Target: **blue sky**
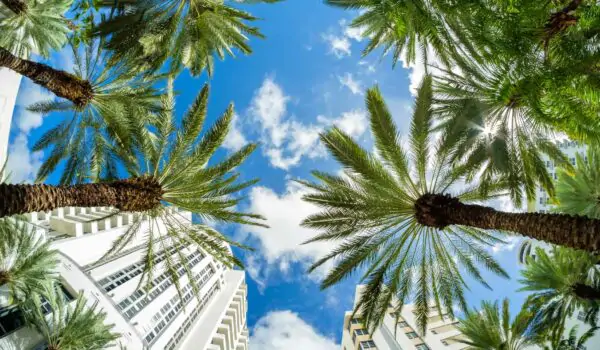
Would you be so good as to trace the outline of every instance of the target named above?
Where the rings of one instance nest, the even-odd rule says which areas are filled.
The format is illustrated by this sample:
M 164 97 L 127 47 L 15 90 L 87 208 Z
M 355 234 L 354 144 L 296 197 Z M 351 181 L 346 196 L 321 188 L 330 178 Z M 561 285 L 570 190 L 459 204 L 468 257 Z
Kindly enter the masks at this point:
M 298 178 L 307 179 L 314 168 L 335 172 L 339 168 L 318 142 L 318 132 L 334 124 L 339 126 L 370 148 L 370 139 L 362 94 L 366 88 L 378 83 L 401 131 L 407 130 L 412 102 L 411 87 L 415 87 L 423 73 L 423 67 L 406 68 L 399 64 L 393 71 L 390 60 L 374 54 L 363 59 L 361 52 L 365 44 L 358 31 L 346 27 L 355 14 L 326 6 L 319 1 L 288 0 L 280 4 L 247 6 L 248 10 L 262 19 L 258 24 L 267 38 L 263 40 L 252 40 L 253 54 L 226 60 L 217 64 L 211 86 L 208 123 L 214 121 L 231 101 L 235 103 L 237 116 L 233 129 L 220 155 L 238 148 L 247 141 L 261 141 L 261 147 L 242 168 L 245 178 L 260 177 L 262 181 L 248 192 L 244 206 L 267 217 L 272 228 L 268 229 L 228 226 L 223 228 L 226 233 L 255 247 L 255 253 L 242 253 L 247 266 L 249 291 L 248 325 L 252 332 L 252 348 L 256 350 L 285 349 L 307 349 L 324 350 L 337 349 L 340 341 L 343 311 L 351 309 L 356 279 L 348 280 L 327 291 L 320 291 L 318 285 L 320 274 L 305 275 L 307 266 L 334 246 L 334 244 L 298 245 L 316 232 L 297 226 L 303 218 L 316 209 L 300 200 L 303 190 L 290 180 Z M 24 106 L 52 96 L 23 79 L 12 129 L 9 166 L 13 171 L 13 180 L 30 181 L 46 155 L 30 152 L 29 148 L 41 134 L 59 120 L 60 115 L 40 116 L 24 111 Z M 495 290 L 489 291 L 474 284 L 468 295 L 469 304 L 476 306 L 482 298 L 492 300 L 510 296 L 514 309 L 522 303 L 523 295 L 516 294 L 518 271 L 516 256 L 517 241 L 511 240 L 510 244 L 493 248 L 494 255 L 514 279 L 507 281 L 491 276 L 488 281 Z M 207 80 L 205 76 L 192 78 L 185 71 L 176 80 L 178 112 L 184 111 Z M 69 56 L 59 52 L 49 63 L 62 68 L 69 68 Z M 48 181 L 56 181 L 56 175 Z

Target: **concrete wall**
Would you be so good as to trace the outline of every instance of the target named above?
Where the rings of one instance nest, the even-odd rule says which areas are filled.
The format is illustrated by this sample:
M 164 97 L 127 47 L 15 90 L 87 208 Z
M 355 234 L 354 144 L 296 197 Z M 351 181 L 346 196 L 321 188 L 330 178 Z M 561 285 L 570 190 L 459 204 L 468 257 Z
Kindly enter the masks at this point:
M 0 68 L 0 166 L 5 164 L 8 148 L 9 136 L 12 118 L 21 79 L 21 76 L 8 69 Z

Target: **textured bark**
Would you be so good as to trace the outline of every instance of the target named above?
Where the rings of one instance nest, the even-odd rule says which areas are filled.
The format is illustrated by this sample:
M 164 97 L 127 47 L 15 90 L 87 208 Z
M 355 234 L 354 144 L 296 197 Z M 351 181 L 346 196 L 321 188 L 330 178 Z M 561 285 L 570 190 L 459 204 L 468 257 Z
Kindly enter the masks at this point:
M 20 15 L 26 12 L 28 8 L 27 4 L 24 1 L 20 0 L 1 0 L 4 5 L 17 15 Z
M 35 185 L 17 184 L 0 184 L 0 217 L 32 212 L 49 211 L 63 207 L 90 207 L 109 206 L 124 211 L 138 212 L 153 209 L 160 205 L 163 192 L 159 183 L 154 178 L 134 178 L 130 179 L 97 184 L 84 184 L 68 186 Z
M 571 13 L 577 9 L 582 2 L 582 0 L 573 0 L 561 10 L 557 12 L 552 14 L 549 19 L 545 26 L 546 37 L 546 41 L 552 38 L 553 36 L 571 26 L 576 24 L 579 18 Z
M 415 202 L 415 214 L 418 222 L 426 226 L 438 228 L 443 228 L 449 225 L 461 225 L 479 228 L 510 231 L 532 238 L 554 244 L 583 250 L 591 252 L 600 252 L 600 220 L 593 219 L 586 217 L 561 214 L 527 213 L 511 213 L 498 211 L 492 208 L 478 205 L 463 204 L 456 198 L 447 195 L 425 194 Z
M 575 295 L 576 295 L 580 298 L 590 300 L 600 300 L 600 289 L 581 283 L 577 283 L 572 286 L 572 289 Z
M 10 280 L 10 275 L 8 271 L 0 270 L 0 286 L 1 286 L 9 282 Z
M 6 49 L 0 47 L 0 67 L 5 67 L 27 77 L 37 84 L 42 86 L 53 92 L 56 95 L 68 99 L 80 108 L 90 103 L 94 93 L 92 85 L 88 81 L 82 80 L 75 76 L 64 71 L 57 70 L 47 65 L 20 58 L 14 55 Z

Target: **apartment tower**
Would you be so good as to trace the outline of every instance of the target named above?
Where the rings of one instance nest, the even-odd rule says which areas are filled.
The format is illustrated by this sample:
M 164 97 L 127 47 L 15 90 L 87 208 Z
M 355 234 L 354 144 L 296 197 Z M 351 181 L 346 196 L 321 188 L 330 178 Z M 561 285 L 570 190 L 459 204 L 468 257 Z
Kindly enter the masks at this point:
M 128 213 L 115 215 L 109 208 L 62 208 L 49 213 L 30 213 L 28 218 L 36 233 L 45 236 L 59 252 L 60 258 L 58 269 L 63 291 L 68 298 L 73 299 L 77 293 L 83 293 L 90 305 L 95 303 L 107 313 L 107 322 L 115 325 L 114 331 L 122 334 L 119 343 L 111 347 L 117 349 L 121 346 L 130 350 L 152 349 L 227 350 L 248 350 L 248 331 L 246 326 L 247 298 L 247 289 L 244 272 L 225 267 L 203 251 L 195 247 L 179 249 L 187 259 L 176 264 L 180 277 L 183 300 L 178 295 L 176 289 L 164 268 L 166 255 L 175 253 L 175 247 L 167 244 L 157 251 L 154 263 L 157 268 L 149 289 L 137 288 L 142 274 L 142 259 L 145 246 L 143 234 L 151 221 L 144 220 L 139 234 L 120 254 L 101 262 L 96 262 L 109 248 L 114 240 L 125 232 L 137 214 Z M 33 349 L 41 340 L 40 336 L 30 329 L 23 327 L 18 309 L 8 307 L 0 310 L 0 349 Z M 199 297 L 194 296 L 182 263 L 187 264 L 199 288 Z M 170 209 L 185 224 L 191 223 L 191 213 Z
M 352 316 L 352 311 L 347 311 L 344 316 L 344 325 L 342 339 L 342 350 L 453 350 L 463 349 L 467 346 L 457 341 L 462 335 L 456 327 L 457 321 L 439 315 L 436 309 L 432 308 L 429 315 L 426 335 L 419 335 L 417 331 L 416 319 L 413 305 L 405 305 L 400 316 L 396 318 L 393 307 L 389 309 L 382 324 L 371 334 L 363 323 L 359 315 Z M 359 285 L 356 289 L 354 306 L 356 307 L 363 286 Z

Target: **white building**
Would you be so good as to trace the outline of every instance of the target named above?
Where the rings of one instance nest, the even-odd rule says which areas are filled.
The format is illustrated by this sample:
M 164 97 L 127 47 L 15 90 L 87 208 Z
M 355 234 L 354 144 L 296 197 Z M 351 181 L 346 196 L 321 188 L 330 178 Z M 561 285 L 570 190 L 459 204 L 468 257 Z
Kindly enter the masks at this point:
M 456 327 L 459 321 L 440 317 L 436 309 L 432 309 L 429 315 L 426 335 L 418 335 L 413 305 L 405 305 L 400 316 L 396 318 L 393 307 L 389 309 L 382 324 L 371 335 L 358 315 L 352 318 L 352 311 L 347 311 L 344 316 L 344 322 L 342 338 L 342 350 L 361 350 L 365 349 L 382 350 L 454 350 L 463 349 L 468 346 L 457 341 L 462 335 Z M 363 286 L 358 285 L 356 289 L 354 307 L 356 307 Z
M 541 248 L 548 252 L 553 248 L 550 244 L 532 239 L 528 239 L 523 241 L 518 251 L 518 262 L 522 265 L 526 264 L 526 258 L 530 256 L 535 259 L 535 252 L 537 248 Z M 586 162 L 587 160 L 587 146 L 577 142 L 567 140 L 557 143 L 561 150 L 568 158 L 572 165 L 576 166 L 576 155 L 580 154 Z M 541 187 L 537 189 L 535 201 L 528 203 L 528 211 L 541 212 L 550 212 L 553 207 L 547 192 Z M 580 311 L 567 318 L 565 326 L 565 334 L 566 336 L 573 326 L 577 326 L 577 336 L 580 336 L 591 327 L 583 322 L 584 318 L 584 313 Z M 554 180 L 558 179 L 558 168 L 545 154 L 542 158 L 550 175 Z M 586 349 L 600 349 L 600 332 L 596 332 L 596 334 L 586 342 Z
M 10 70 L 4 68 L 0 68 L 0 169 L 5 163 L 7 154 L 11 124 L 14 109 L 21 79 L 22 76 Z
M 90 304 L 97 303 L 107 314 L 107 322 L 115 325 L 114 331 L 121 334 L 120 343 L 129 350 L 147 349 L 248 350 L 248 331 L 246 326 L 247 298 L 247 289 L 244 272 L 227 268 L 202 251 L 195 248 L 184 248 L 183 252 L 187 258 L 186 263 L 191 270 L 199 289 L 200 298 L 194 296 L 183 267 L 179 266 L 183 303 L 179 297 L 175 287 L 163 268 L 165 254 L 174 254 L 174 248 L 167 245 L 156 254 L 155 262 L 157 270 L 148 293 L 143 289 L 136 289 L 142 275 L 142 264 L 140 260 L 144 251 L 143 234 L 139 234 L 120 254 L 100 263 L 96 262 L 108 249 L 114 240 L 128 228 L 136 214 L 121 214 L 106 218 L 112 212 L 106 208 L 64 208 L 48 213 L 34 213 L 28 215 L 30 222 L 52 242 L 52 246 L 60 252 L 59 274 L 65 293 L 72 296 L 82 291 Z M 29 349 L 40 341 L 40 337 L 32 331 L 21 326 L 17 311 L 11 308 L 0 310 L 0 349 Z M 191 220 L 191 213 L 181 211 L 179 216 L 187 223 Z M 142 225 L 148 226 L 147 220 Z

